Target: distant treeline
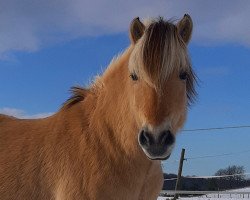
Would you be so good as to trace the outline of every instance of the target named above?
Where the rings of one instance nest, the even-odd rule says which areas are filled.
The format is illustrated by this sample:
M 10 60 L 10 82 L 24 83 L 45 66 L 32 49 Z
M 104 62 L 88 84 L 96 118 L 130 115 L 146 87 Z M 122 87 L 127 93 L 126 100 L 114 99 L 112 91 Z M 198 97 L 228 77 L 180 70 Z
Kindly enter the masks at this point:
M 197 179 L 193 178 L 182 177 L 181 182 L 181 190 L 196 191 L 212 191 L 225 190 L 241 188 L 250 186 L 250 179 L 248 179 L 243 175 L 241 176 L 237 176 L 218 178 L 208 178 L 210 179 L 201 178 Z M 216 176 L 225 175 L 230 175 L 235 174 L 244 173 L 244 168 L 241 166 L 230 166 L 226 168 L 218 170 L 215 174 Z M 165 180 L 164 183 L 163 190 L 175 190 L 176 180 Z M 164 178 L 167 179 L 172 179 L 177 178 L 177 174 L 164 174 Z M 238 170 L 241 169 L 243 170 Z
M 182 177 L 181 182 L 181 190 L 198 191 L 213 191 L 224 190 L 241 188 L 246 187 L 250 187 L 250 180 L 234 180 L 234 181 L 224 178 L 200 179 L 195 179 Z M 164 183 L 163 190 L 175 190 L 176 180 L 171 180 L 169 181 L 165 181 Z M 164 174 L 164 178 L 166 179 L 177 178 L 177 174 Z

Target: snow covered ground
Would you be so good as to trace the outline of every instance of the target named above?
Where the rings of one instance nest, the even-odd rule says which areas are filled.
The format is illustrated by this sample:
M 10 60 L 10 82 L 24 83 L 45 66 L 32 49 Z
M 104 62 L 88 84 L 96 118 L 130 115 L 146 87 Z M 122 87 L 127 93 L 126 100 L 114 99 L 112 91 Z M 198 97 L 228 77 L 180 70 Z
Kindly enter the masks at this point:
M 216 194 L 210 194 L 204 195 L 197 197 L 192 197 L 186 198 L 188 197 L 182 198 L 178 198 L 181 200 L 236 200 L 243 199 L 241 200 L 247 199 L 245 200 L 250 199 L 250 195 L 246 194 L 242 195 L 244 194 L 219 194 L 219 196 L 218 197 L 218 193 Z M 246 188 L 245 188 L 234 190 L 230 190 L 230 192 L 250 192 L 250 187 Z M 166 197 L 158 197 L 158 199 L 156 200 L 167 200 L 172 198 Z

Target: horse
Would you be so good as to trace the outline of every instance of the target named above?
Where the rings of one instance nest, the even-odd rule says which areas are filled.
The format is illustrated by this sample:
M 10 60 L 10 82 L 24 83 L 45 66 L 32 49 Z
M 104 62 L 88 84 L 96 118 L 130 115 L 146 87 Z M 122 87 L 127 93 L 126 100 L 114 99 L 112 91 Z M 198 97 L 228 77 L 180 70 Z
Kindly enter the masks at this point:
M 36 200 L 134 200 L 156 200 L 163 185 L 163 173 L 160 161 L 168 159 L 174 146 L 177 132 L 183 127 L 186 117 L 188 108 L 195 98 L 195 81 L 196 77 L 191 66 L 187 47 L 190 40 L 193 27 L 192 18 L 186 14 L 177 22 L 166 20 L 161 17 L 141 22 L 139 18 L 132 19 L 129 30 L 130 44 L 121 55 L 113 59 L 102 75 L 98 76 L 90 86 L 85 88 L 79 86 L 71 87 L 72 95 L 55 114 L 46 118 L 38 119 L 18 119 L 12 116 L 0 115 L 0 190 L 1 200 L 27 199 Z

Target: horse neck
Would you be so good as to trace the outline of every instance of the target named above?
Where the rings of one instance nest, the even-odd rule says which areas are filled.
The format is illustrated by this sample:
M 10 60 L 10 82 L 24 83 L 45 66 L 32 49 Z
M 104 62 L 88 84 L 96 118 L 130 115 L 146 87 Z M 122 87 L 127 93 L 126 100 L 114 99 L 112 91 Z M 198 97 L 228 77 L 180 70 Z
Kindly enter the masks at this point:
M 141 153 L 138 146 L 137 139 L 137 135 L 138 131 L 136 127 L 135 121 L 133 118 L 133 114 L 130 109 L 128 85 L 129 78 L 128 64 L 128 60 L 131 53 L 131 49 L 128 49 L 124 54 L 111 63 L 111 65 L 104 74 L 102 78 L 103 87 L 100 89 L 97 100 L 93 125 L 97 125 L 100 138 L 105 137 L 105 140 L 111 139 L 108 141 L 104 141 L 111 147 L 115 146 L 115 147 L 119 146 L 121 151 L 130 156 L 137 156 Z

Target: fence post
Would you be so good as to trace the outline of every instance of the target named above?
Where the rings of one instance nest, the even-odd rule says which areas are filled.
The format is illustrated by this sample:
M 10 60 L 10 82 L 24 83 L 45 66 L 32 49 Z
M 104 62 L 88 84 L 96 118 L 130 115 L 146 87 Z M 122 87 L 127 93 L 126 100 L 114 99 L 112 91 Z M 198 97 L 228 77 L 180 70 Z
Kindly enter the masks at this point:
M 181 154 L 179 165 L 177 180 L 176 182 L 175 193 L 173 200 L 174 200 L 178 199 L 178 195 L 179 196 L 177 192 L 176 191 L 180 189 L 181 181 L 182 172 L 183 164 L 185 153 L 185 149 L 182 149 Z

